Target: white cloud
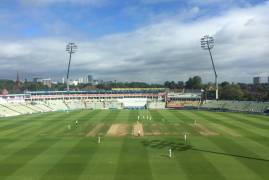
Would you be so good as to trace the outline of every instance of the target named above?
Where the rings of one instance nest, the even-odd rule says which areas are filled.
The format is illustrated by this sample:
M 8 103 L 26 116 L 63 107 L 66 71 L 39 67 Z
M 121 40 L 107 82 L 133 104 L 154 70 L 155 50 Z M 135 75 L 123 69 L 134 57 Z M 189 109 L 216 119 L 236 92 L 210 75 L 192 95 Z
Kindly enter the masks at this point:
M 251 77 L 268 71 L 269 63 L 268 59 L 269 55 L 269 22 L 267 14 L 269 10 L 269 2 L 262 5 L 241 9 L 234 9 L 219 16 L 205 19 L 200 19 L 194 22 L 183 23 L 172 19 L 165 22 L 153 24 L 129 33 L 121 33 L 112 35 L 97 39 L 93 41 L 85 39 L 77 39 L 78 51 L 73 57 L 71 72 L 71 77 L 82 75 L 85 73 L 90 73 L 96 77 L 111 80 L 161 82 L 167 80 L 186 80 L 189 76 L 200 75 L 207 81 L 213 81 L 213 74 L 208 53 L 200 48 L 200 38 L 206 34 L 212 34 L 215 38 L 216 42 L 213 52 L 217 69 L 221 81 L 243 81 L 247 82 L 251 81 Z M 1 44 L 6 44 L 6 46 L 0 50 L 0 58 L 5 66 L 0 67 L 0 75 L 15 73 L 16 69 L 17 70 L 34 74 L 41 74 L 45 76 L 57 76 L 59 79 L 65 75 L 68 57 L 65 48 L 68 39 L 39 38 L 39 39 L 10 42 L 1 42 Z

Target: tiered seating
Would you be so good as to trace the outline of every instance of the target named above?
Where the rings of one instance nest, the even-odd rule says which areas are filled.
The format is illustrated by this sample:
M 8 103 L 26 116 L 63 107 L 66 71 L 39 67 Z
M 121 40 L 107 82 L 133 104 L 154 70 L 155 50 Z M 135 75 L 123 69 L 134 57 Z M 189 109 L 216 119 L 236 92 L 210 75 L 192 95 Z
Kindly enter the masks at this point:
M 153 101 L 152 101 L 148 103 L 147 107 L 150 109 L 165 109 L 165 102 Z
M 269 109 L 269 103 L 267 102 L 263 102 L 245 101 L 211 101 L 207 101 L 207 102 L 201 106 L 204 108 L 213 109 L 219 109 L 236 111 L 251 112 L 264 112 L 268 107 Z
M 65 102 L 69 109 L 73 109 L 71 110 L 78 109 L 85 109 L 85 105 L 84 101 L 65 101 Z
M 15 111 L 20 113 L 21 114 L 31 114 L 36 112 L 36 111 L 32 109 L 27 107 L 26 105 L 25 107 L 25 103 L 10 103 L 6 104 L 7 107 Z
M 63 101 L 64 100 L 56 100 L 54 101 L 47 101 L 47 103 L 46 103 L 49 107 L 55 111 L 63 111 L 68 110 L 68 108 Z
M 205 102 L 202 106 L 203 108 L 214 109 L 219 109 L 223 108 L 224 104 L 222 101 L 217 101 L 211 100 L 213 101 L 209 100 Z
M 90 101 L 85 101 L 86 109 L 104 109 L 105 107 L 104 102 L 103 102 L 99 100 L 88 100 Z
M 35 105 L 30 103 L 26 103 L 25 106 L 31 109 L 36 112 L 44 112 L 44 110 Z
M 103 102 L 94 102 L 94 109 L 105 109 L 104 103 L 105 104 L 104 102 Z
M 252 112 L 263 112 L 267 109 L 269 108 L 269 102 L 261 103 L 263 102 L 250 102 L 249 107 L 248 105 L 248 110 Z
M 118 99 L 118 101 L 122 103 L 124 107 L 124 108 L 137 109 L 137 108 L 142 109 L 140 108 L 145 108 L 145 107 L 147 103 L 147 98 L 126 98 L 122 99 Z
M 3 117 L 15 116 L 20 115 L 20 113 L 11 109 L 6 106 L 5 107 L 6 103 L 5 105 L 1 104 L 0 105 L 0 116 Z
M 123 108 L 123 104 L 115 100 L 114 101 L 112 100 L 110 101 L 105 101 L 104 104 L 104 108 L 107 109 L 119 109 Z
M 45 104 L 46 103 L 40 102 L 42 103 L 38 103 L 34 105 L 33 106 L 37 108 L 41 109 L 41 112 L 48 112 L 54 110 L 52 108 Z
M 168 102 L 167 103 L 167 107 L 170 108 L 176 108 L 191 107 L 198 107 L 200 105 L 200 101 L 170 101 Z

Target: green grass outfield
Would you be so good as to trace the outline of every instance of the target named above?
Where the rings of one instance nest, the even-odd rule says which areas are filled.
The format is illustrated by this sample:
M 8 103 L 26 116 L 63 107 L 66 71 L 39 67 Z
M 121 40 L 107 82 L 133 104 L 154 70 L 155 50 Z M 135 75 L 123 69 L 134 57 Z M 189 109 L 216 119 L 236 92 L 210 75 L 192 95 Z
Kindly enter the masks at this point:
M 14 117 L 0 119 L 0 180 L 30 180 L 34 179 L 51 180 L 96 180 L 181 180 L 185 179 L 206 180 L 212 179 L 217 180 L 232 180 L 236 179 L 245 180 L 252 180 L 269 179 L 269 116 L 264 116 L 244 114 L 200 111 L 158 110 L 82 110 L 84 111 L 55 112 Z M 113 124 L 125 124 L 127 135 L 119 137 L 106 136 L 106 133 Z M 145 137 L 133 137 L 132 132 L 133 126 L 136 122 L 138 115 L 146 117 L 142 121 Z M 186 143 L 183 138 L 183 132 L 188 132 L 189 136 Z M 168 148 L 173 148 L 172 159 L 168 157 Z M 102 135 L 101 144 L 97 143 L 97 133 Z M 75 128 L 75 120 L 79 121 L 79 127 Z M 193 125 L 195 119 L 200 127 Z M 152 117 L 151 121 L 146 119 L 147 115 Z M 69 124 L 72 130 L 67 129 Z

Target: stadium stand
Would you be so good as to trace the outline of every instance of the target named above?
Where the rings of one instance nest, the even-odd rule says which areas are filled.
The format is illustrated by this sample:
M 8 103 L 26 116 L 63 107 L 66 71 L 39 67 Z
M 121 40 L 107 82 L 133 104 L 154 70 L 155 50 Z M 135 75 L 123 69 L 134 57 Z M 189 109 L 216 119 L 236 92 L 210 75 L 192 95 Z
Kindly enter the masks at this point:
M 169 101 L 168 103 L 167 101 L 167 106 L 165 107 L 170 108 L 195 108 L 199 107 L 200 103 L 200 101 Z
M 47 112 L 52 111 L 54 110 L 43 102 L 34 102 L 34 105 L 32 105 L 36 108 L 38 108 L 42 111 L 40 112 Z
M 124 108 L 129 109 L 144 109 L 146 107 L 147 103 L 147 98 L 126 98 L 122 99 L 118 99 L 118 101 L 122 103 Z
M 52 109 L 54 110 L 52 111 L 63 111 L 68 110 L 68 108 L 64 102 L 63 100 L 54 100 L 52 101 L 47 101 L 47 105 Z
M 77 109 L 85 109 L 85 102 L 84 101 L 76 100 L 71 100 L 67 101 L 64 101 L 65 104 L 67 108 L 72 110 Z
M 32 109 L 32 111 L 38 113 L 39 112 L 43 112 L 43 110 L 42 110 L 36 106 L 35 106 L 30 103 L 24 103 L 26 104 L 21 104 L 27 107 L 28 108 Z
M 9 109 L 13 109 L 12 110 L 17 112 L 21 114 L 30 114 L 35 113 L 35 111 L 25 106 L 25 103 L 12 103 L 10 104 L 6 104 L 6 105 Z
M 264 102 L 246 101 L 224 101 L 218 100 L 220 101 L 211 100 L 207 100 L 201 107 L 201 108 L 219 110 L 226 110 L 244 112 L 252 112 L 261 113 L 265 112 L 268 107 L 269 109 L 269 102 Z
M 184 92 L 179 93 L 171 92 L 167 94 L 167 102 L 166 107 L 169 108 L 195 108 L 199 107 L 201 102 L 202 102 L 202 98 L 201 91 L 197 91 L 199 92 L 192 92 L 182 93 Z
M 9 108 L 2 104 L 0 104 L 0 116 L 3 117 L 15 116 L 20 115 L 20 113 Z
M 156 100 L 154 101 L 149 101 L 147 104 L 147 108 L 152 109 L 165 109 L 165 105 L 166 103 L 161 101 L 161 102 Z
M 162 92 L 162 89 L 149 89 L 151 90 L 143 89 L 117 89 L 112 91 L 91 91 L 87 92 L 81 91 L 68 93 L 64 91 L 48 92 L 37 92 L 15 95 L 10 95 L 0 96 L 0 117 L 18 116 L 19 115 L 36 113 L 54 111 L 65 111 L 79 109 L 142 109 L 146 108 L 151 109 L 178 108 L 199 108 L 212 110 L 231 111 L 262 113 L 268 113 L 269 109 L 269 102 L 239 101 L 222 101 L 208 100 L 203 102 L 199 93 L 173 93 L 166 93 Z

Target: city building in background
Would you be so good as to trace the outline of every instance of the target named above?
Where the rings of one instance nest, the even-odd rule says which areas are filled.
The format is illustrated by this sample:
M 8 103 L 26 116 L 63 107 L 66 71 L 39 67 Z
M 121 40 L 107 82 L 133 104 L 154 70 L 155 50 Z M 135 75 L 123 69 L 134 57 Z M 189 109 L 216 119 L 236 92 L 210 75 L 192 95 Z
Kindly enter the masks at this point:
M 92 75 L 86 75 L 88 76 L 79 77 L 78 80 L 79 84 L 92 84 L 93 83 L 93 79 Z
M 51 88 L 52 82 L 51 78 L 39 78 L 35 77 L 37 78 L 33 78 L 33 82 L 36 83 L 42 83 L 44 85 L 49 86 L 47 87 Z
M 269 77 L 259 76 L 255 76 L 257 77 L 253 77 L 253 84 L 269 84 Z

